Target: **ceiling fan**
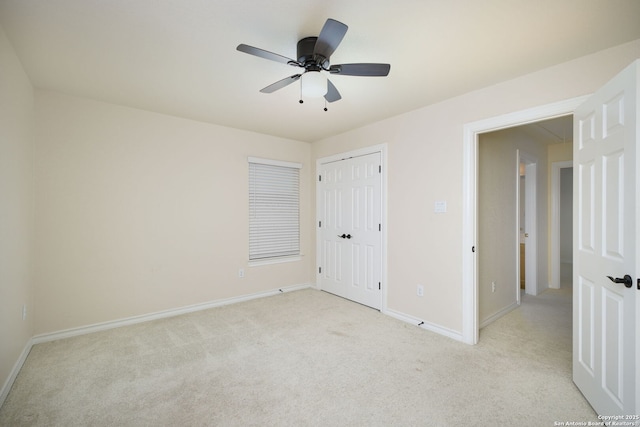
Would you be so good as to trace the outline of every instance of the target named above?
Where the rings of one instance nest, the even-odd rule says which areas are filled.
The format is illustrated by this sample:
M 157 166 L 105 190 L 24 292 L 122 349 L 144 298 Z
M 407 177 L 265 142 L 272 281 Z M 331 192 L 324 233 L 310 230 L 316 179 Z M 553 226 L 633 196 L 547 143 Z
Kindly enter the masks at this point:
M 293 59 L 258 48 L 243 44 L 237 46 L 238 51 L 274 61 L 301 68 L 298 73 L 278 81 L 260 90 L 263 93 L 271 93 L 283 88 L 301 79 L 301 96 L 324 97 L 327 102 L 333 102 L 341 99 L 340 93 L 323 72 L 333 74 L 355 76 L 387 76 L 390 70 L 390 64 L 374 63 L 359 63 L 331 65 L 330 58 L 346 34 L 348 26 L 338 21 L 331 19 L 327 19 L 318 37 L 306 37 L 297 42 L 297 61 Z M 299 103 L 304 103 L 301 98 Z

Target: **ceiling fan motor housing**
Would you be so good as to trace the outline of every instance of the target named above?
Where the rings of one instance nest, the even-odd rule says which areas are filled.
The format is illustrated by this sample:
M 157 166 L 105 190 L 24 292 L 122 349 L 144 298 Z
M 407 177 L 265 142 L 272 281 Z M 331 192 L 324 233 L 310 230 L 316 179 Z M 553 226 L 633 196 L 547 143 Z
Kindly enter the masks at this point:
M 297 46 L 297 61 L 305 66 L 303 67 L 308 71 L 320 71 L 322 68 L 327 69 L 329 66 L 329 59 L 321 56 L 317 58 L 314 58 L 314 50 L 318 37 L 307 37 L 298 41 Z

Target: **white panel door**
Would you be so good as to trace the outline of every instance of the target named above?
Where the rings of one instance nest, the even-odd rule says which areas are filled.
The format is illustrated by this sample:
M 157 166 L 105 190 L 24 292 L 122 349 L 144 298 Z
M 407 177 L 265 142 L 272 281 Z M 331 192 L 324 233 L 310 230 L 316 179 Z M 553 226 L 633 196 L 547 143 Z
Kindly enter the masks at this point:
M 639 271 L 636 258 L 639 239 L 635 232 L 638 215 L 636 195 L 637 185 L 636 181 L 638 129 L 638 60 L 598 91 L 576 110 L 574 119 L 574 248 L 573 345 L 573 378 L 575 383 L 599 415 L 634 415 L 640 411 L 636 406 L 636 299 L 640 298 L 637 282 Z M 607 276 L 621 279 L 629 275 L 630 287 L 612 281 Z
M 321 240 L 320 247 L 319 285 L 321 289 L 377 309 L 381 308 L 382 241 L 381 236 L 381 175 L 380 171 L 381 159 L 380 152 L 328 163 L 321 165 L 319 186 L 320 215 L 319 222 Z

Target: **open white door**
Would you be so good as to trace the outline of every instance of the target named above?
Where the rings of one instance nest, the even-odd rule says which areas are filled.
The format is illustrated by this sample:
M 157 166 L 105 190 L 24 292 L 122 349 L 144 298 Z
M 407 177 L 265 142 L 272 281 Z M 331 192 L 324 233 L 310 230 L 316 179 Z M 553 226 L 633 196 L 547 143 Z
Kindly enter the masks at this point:
M 637 415 L 640 411 L 636 395 L 637 334 L 636 311 L 640 301 L 638 255 L 639 231 L 636 227 L 640 211 L 636 194 L 638 187 L 636 170 L 638 166 L 638 98 L 640 61 L 636 61 L 599 90 L 574 112 L 574 219 L 573 378 L 575 383 L 599 415 Z M 628 283 L 615 283 L 606 276 L 623 280 L 626 274 Z

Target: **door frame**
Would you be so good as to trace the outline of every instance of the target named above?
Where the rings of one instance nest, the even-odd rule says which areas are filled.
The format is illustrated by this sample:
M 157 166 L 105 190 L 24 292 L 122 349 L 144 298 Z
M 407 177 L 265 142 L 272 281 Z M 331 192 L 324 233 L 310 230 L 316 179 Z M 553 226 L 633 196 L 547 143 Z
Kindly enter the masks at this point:
M 560 190 L 561 180 L 561 169 L 573 168 L 573 160 L 570 161 L 563 161 L 553 162 L 551 166 L 551 204 L 550 237 L 551 238 L 550 267 L 551 278 L 549 287 L 555 289 L 560 289 L 561 285 L 561 279 L 560 275 L 561 269 L 560 242 L 560 212 L 561 194 Z
M 319 275 L 319 269 L 321 262 L 321 240 L 320 229 L 318 225 L 321 215 L 322 202 L 321 195 L 319 190 L 320 184 L 318 177 L 318 172 L 323 164 L 376 153 L 380 153 L 381 167 L 381 254 L 382 265 L 381 266 L 381 297 L 380 312 L 387 315 L 387 297 L 388 293 L 387 266 L 387 190 L 388 163 L 387 158 L 387 144 L 386 143 L 331 155 L 316 159 L 314 175 L 316 196 L 315 199 L 316 203 L 315 210 L 316 214 L 315 219 L 316 261 L 315 265 L 316 279 L 315 287 L 321 290 Z
M 463 129 L 463 166 L 462 249 L 462 306 L 463 310 L 462 339 L 467 344 L 477 344 L 479 337 L 479 324 L 477 250 L 483 250 L 477 247 L 477 218 L 478 146 L 479 134 L 572 114 L 575 109 L 587 99 L 587 95 L 519 111 L 464 124 Z

